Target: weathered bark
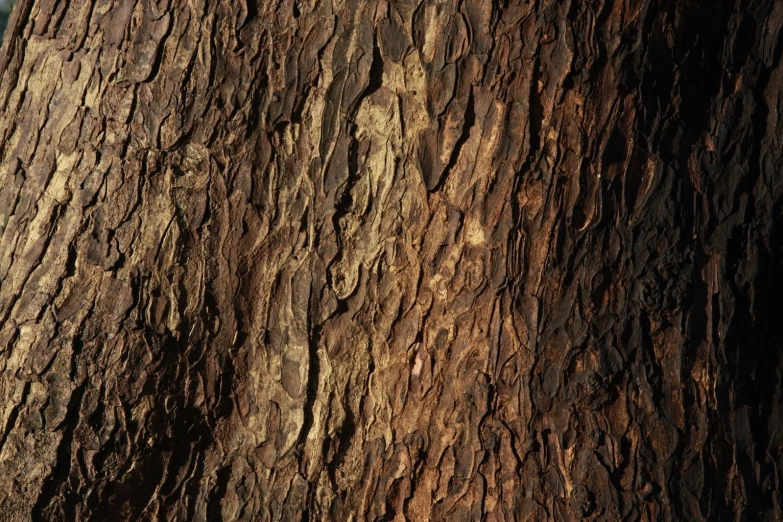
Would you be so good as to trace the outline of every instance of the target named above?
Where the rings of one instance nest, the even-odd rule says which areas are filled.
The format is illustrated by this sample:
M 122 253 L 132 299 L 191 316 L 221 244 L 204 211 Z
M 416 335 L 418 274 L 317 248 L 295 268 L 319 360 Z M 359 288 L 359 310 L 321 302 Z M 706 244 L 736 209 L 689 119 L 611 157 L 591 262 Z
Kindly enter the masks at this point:
M 783 398 L 780 327 L 774 304 L 783 293 L 780 198 L 783 2 L 627 0 L 542 2 L 467 0 L 222 0 L 20 0 L 11 18 L 0 59 L 0 520 L 455 520 L 781 520 Z

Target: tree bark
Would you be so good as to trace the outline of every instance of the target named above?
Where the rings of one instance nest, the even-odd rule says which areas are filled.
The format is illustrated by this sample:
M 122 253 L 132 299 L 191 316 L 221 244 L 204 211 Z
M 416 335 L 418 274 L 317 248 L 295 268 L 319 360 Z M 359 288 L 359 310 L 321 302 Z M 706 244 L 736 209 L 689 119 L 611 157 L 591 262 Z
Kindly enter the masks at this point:
M 782 1 L 747 1 L 290 0 L 20 0 L 13 11 L 0 56 L 0 519 L 10 521 L 196 520 L 267 521 L 782 520 L 783 333 L 774 305 L 783 293 L 781 205 Z

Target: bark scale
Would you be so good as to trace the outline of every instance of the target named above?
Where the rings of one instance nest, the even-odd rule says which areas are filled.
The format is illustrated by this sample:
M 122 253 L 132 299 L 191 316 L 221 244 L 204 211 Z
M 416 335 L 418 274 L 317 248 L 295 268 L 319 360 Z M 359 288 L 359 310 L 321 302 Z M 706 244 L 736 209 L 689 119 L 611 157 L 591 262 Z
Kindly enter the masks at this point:
M 19 0 L 0 52 L 0 505 L 3 520 L 488 520 L 781 520 L 781 331 L 773 306 L 783 290 L 780 178 L 783 2 L 566 1 L 316 0 Z

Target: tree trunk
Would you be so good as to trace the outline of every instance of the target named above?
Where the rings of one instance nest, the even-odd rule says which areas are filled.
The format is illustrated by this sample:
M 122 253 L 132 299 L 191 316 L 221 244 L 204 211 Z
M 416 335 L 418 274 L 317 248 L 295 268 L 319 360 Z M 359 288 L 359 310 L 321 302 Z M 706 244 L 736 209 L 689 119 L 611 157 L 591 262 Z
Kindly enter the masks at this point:
M 783 292 L 781 197 L 783 1 L 674 1 L 302 0 L 19 0 L 9 23 L 0 60 L 0 519 L 10 521 L 313 521 L 782 520 L 783 337 L 774 304 Z

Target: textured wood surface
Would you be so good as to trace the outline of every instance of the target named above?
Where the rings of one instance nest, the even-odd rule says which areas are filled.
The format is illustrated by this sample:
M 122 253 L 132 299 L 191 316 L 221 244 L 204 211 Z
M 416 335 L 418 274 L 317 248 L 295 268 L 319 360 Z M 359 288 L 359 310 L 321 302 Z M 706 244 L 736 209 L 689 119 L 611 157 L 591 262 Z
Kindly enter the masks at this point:
M 4 39 L 0 65 L 0 521 L 307 521 L 781 520 L 782 330 L 776 304 L 783 293 L 781 203 L 782 1 L 607 0 L 603 1 L 373 0 L 18 0 Z

